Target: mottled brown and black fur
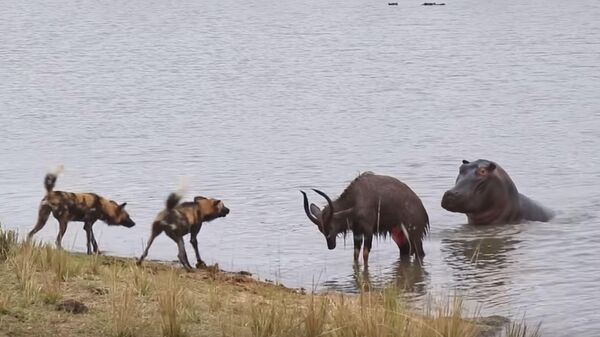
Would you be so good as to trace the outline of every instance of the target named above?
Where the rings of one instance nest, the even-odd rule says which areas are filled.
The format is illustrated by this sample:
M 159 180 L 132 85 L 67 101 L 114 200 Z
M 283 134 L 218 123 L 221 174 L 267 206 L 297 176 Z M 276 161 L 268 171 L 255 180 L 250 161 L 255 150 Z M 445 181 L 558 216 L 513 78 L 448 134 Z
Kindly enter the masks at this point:
M 132 228 L 135 224 L 131 219 L 125 208 L 126 202 L 120 205 L 113 201 L 93 193 L 75 193 L 59 191 L 53 191 L 58 174 L 50 173 L 45 176 L 44 184 L 46 191 L 46 195 L 41 201 L 39 208 L 37 222 L 35 226 L 28 234 L 28 239 L 44 227 L 51 213 L 59 221 L 59 232 L 56 240 L 56 244 L 60 249 L 62 239 L 64 235 L 69 221 L 75 221 L 84 222 L 84 228 L 86 232 L 87 240 L 87 253 L 92 254 L 92 244 L 94 253 L 98 253 L 98 246 L 93 233 L 92 227 L 97 220 L 101 220 L 109 225 L 119 225 Z
M 144 260 L 155 238 L 163 232 L 178 244 L 178 257 L 183 266 L 188 270 L 192 269 L 187 257 L 184 244 L 183 237 L 189 233 L 191 236 L 190 241 L 195 251 L 197 262 L 196 267 L 200 268 L 205 265 L 200 256 L 198 248 L 197 236 L 203 223 L 213 220 L 220 217 L 224 217 L 230 212 L 221 200 L 206 198 L 202 196 L 196 196 L 193 202 L 186 202 L 179 204 L 181 197 L 178 193 L 171 193 L 166 202 L 166 208 L 158 214 L 152 225 L 152 232 L 146 247 L 142 255 L 138 261 L 138 266 Z

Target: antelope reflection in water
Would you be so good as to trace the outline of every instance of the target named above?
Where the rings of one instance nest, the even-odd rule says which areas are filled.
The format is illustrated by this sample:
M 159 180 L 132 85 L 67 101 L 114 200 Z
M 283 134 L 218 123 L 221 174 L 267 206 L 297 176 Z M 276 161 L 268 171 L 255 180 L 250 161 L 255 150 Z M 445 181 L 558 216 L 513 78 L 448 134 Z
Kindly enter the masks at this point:
M 339 282 L 334 280 L 325 282 L 324 287 L 328 289 L 337 290 L 345 292 L 357 293 L 363 291 L 380 290 L 386 287 L 391 286 L 395 287 L 404 295 L 408 298 L 419 298 L 426 294 L 426 286 L 429 282 L 429 274 L 426 270 L 426 267 L 417 260 L 410 260 L 398 258 L 389 268 L 379 271 L 375 271 L 369 268 L 362 268 L 358 266 L 354 266 L 352 274 L 348 277 L 342 278 L 346 281 Z

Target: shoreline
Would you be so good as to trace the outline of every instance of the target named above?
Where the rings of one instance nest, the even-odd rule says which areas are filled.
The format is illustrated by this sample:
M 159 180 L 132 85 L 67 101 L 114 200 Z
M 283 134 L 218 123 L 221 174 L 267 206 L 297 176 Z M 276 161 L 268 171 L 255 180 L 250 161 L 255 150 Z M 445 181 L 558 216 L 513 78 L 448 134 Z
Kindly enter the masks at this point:
M 316 292 L 258 279 L 248 271 L 225 271 L 214 265 L 187 273 L 177 262 L 147 260 L 138 268 L 135 258 L 109 255 L 95 255 L 59 250 L 47 244 L 17 242 L 7 243 L 10 233 L 0 230 L 0 336 L 27 337 L 53 335 L 70 337 L 105 336 L 249 336 L 327 336 L 338 337 L 355 336 L 357 332 L 364 336 L 397 336 L 392 331 L 408 331 L 414 336 L 483 337 L 500 336 L 508 321 L 500 316 L 485 317 L 471 316 L 465 312 L 461 299 L 446 299 L 441 306 L 418 311 L 402 300 L 402 295 L 394 288 L 366 291 L 355 294 L 345 294 L 334 291 Z

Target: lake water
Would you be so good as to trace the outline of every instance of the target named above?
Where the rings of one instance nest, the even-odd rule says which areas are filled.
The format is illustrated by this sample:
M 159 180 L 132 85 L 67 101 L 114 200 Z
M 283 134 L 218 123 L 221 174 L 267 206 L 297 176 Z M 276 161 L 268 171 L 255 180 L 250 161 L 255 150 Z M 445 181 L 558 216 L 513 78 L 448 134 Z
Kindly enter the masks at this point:
M 198 194 L 222 199 L 233 211 L 228 217 L 206 224 L 198 237 L 204 260 L 230 270 L 245 270 L 293 286 L 354 292 L 363 277 L 353 272 L 351 236 L 334 251 L 328 251 L 323 237 L 304 215 L 299 189 L 319 188 L 336 197 L 359 172 L 370 170 L 402 179 L 422 198 L 431 220 L 431 234 L 425 242 L 426 257 L 422 265 L 400 262 L 395 244 L 388 239 L 375 241 L 368 278 L 375 286 L 395 282 L 417 299 L 461 290 L 472 306 L 482 306 L 485 313 L 543 322 L 544 336 L 597 336 L 600 332 L 600 58 L 600 2 L 595 0 L 448 1 L 446 6 L 424 7 L 417 1 L 400 1 L 398 6 L 388 6 L 386 1 L 154 1 L 28 1 L 6 0 L 0 4 L 0 222 L 25 234 L 33 225 L 43 193 L 42 179 L 47 169 L 62 162 L 67 168 L 56 184 L 58 190 L 95 192 L 127 204 L 137 226 L 130 229 L 95 224 L 100 249 L 114 255 L 139 256 L 149 235 L 151 221 L 183 177 L 189 180 L 188 198 Z M 453 184 L 461 160 L 492 159 L 507 169 L 521 192 L 559 212 L 552 222 L 478 228 L 465 226 L 466 218 L 440 208 L 441 194 Z M 164 235 L 156 240 L 148 258 L 176 260 L 176 245 Z M 80 224 L 71 223 L 63 244 L 70 250 L 85 250 L 85 235 Z M 58 230 L 54 218 L 36 237 L 52 243 Z M 316 194 L 310 194 L 313 202 L 324 203 Z

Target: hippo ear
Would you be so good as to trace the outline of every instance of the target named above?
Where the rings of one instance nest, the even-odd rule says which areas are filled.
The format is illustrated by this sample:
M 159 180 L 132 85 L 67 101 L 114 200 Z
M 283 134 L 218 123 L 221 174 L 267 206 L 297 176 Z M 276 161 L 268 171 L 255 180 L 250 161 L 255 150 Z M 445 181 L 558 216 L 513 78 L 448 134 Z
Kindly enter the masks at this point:
M 470 162 L 466 160 L 462 160 L 462 163 L 465 164 L 469 164 Z
M 494 171 L 496 168 L 497 167 L 495 163 L 491 162 L 490 163 L 487 167 L 487 170 L 490 172 Z
M 321 219 L 321 213 L 322 213 L 321 209 L 317 206 L 315 204 L 311 203 L 310 206 L 310 210 L 313 215 L 318 219 Z

